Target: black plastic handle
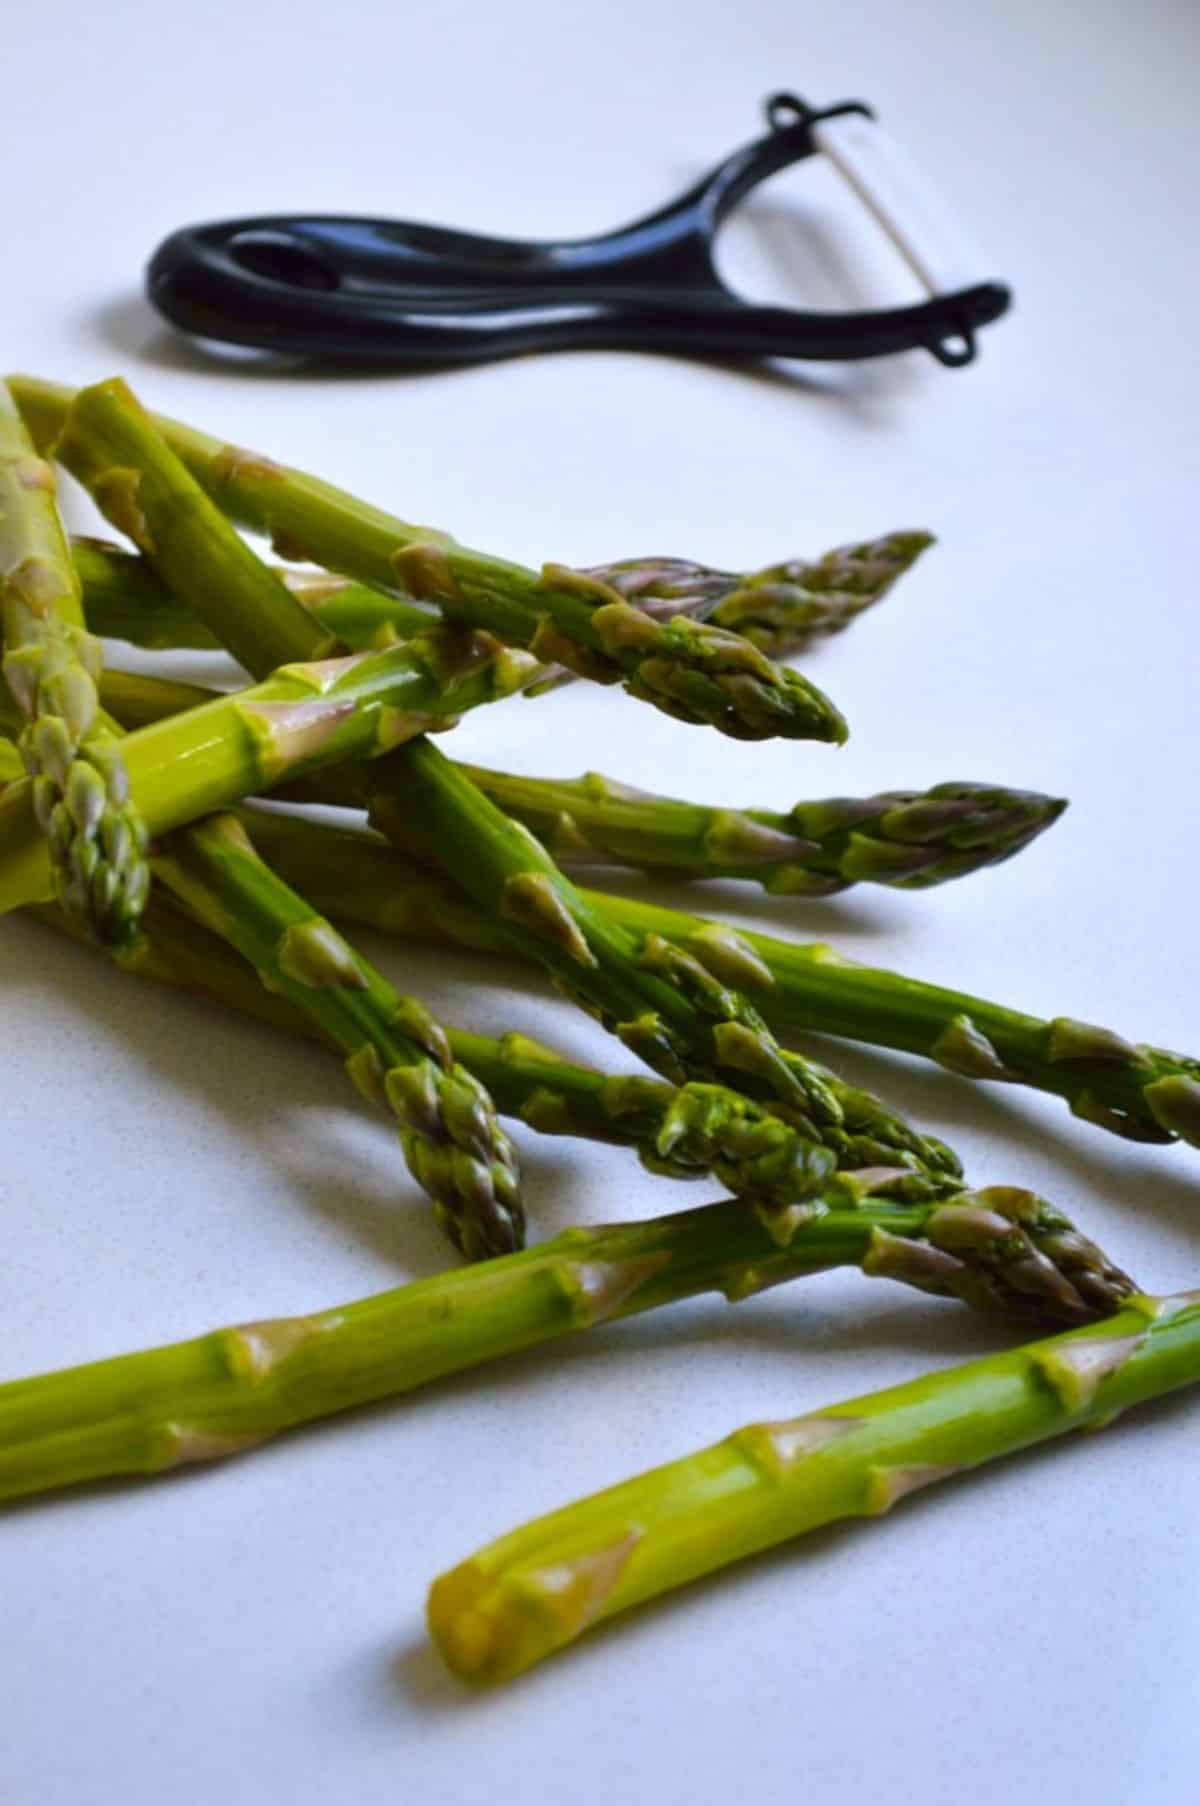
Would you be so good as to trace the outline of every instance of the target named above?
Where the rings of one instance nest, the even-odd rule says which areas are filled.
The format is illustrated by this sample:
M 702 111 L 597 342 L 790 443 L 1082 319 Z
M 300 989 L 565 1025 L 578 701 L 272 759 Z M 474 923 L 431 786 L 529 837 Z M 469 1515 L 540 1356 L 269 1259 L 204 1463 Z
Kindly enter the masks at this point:
M 859 101 L 815 111 L 788 94 L 767 101 L 768 133 L 738 150 L 675 202 L 623 228 L 588 240 L 533 242 L 500 239 L 410 222 L 336 216 L 264 216 L 184 228 L 163 241 L 147 268 L 150 301 L 175 325 L 194 335 L 316 359 L 396 364 L 467 364 L 522 352 L 571 348 L 636 348 L 705 355 L 849 360 L 924 347 L 948 365 L 971 361 L 975 329 L 999 317 L 1010 303 L 1008 288 L 992 281 L 904 307 L 862 312 L 814 312 L 748 303 L 724 286 L 713 262 L 714 235 L 729 212 L 755 185 L 814 152 L 813 126 L 840 113 L 870 111 Z

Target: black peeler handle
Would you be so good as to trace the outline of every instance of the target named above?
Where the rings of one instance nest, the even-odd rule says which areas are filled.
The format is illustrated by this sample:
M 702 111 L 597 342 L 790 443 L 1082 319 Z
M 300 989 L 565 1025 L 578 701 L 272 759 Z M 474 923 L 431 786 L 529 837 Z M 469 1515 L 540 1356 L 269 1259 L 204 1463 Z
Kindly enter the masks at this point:
M 871 110 L 858 101 L 819 110 L 783 93 L 767 101 L 768 133 L 736 151 L 680 198 L 645 218 L 600 237 L 554 243 L 507 240 L 408 222 L 335 216 L 265 216 L 183 228 L 164 240 L 147 268 L 150 301 L 174 324 L 193 335 L 316 359 L 394 364 L 467 364 L 522 352 L 572 348 L 635 348 L 703 355 L 851 360 L 923 347 L 948 366 L 970 362 L 977 328 L 998 318 L 1009 306 L 1009 290 L 996 281 L 963 281 L 943 291 L 918 256 L 908 257 L 931 293 L 920 303 L 875 311 L 817 312 L 747 303 L 723 285 L 711 256 L 716 230 L 738 201 L 764 179 L 824 148 L 839 160 L 838 146 L 822 134 L 849 131 L 846 174 L 900 244 L 900 233 L 864 187 L 853 138 L 874 132 Z

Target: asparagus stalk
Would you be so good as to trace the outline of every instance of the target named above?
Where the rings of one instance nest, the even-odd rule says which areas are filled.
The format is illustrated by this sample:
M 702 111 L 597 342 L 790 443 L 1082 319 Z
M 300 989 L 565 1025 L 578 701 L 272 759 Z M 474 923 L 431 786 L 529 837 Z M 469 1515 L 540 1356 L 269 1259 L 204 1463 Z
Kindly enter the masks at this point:
M 723 959 L 721 945 L 710 948 L 707 964 L 654 935 L 634 937 L 586 900 L 533 837 L 496 807 L 426 738 L 419 738 L 381 762 L 372 776 L 371 818 L 391 840 L 446 868 L 481 907 L 496 916 L 507 938 L 550 972 L 558 988 L 593 1014 L 636 1055 L 674 1084 L 696 1079 L 707 1084 L 736 1074 L 734 1084 L 798 1127 L 806 1137 L 837 1149 L 843 1164 L 874 1164 L 890 1155 L 939 1173 L 959 1174 L 957 1160 L 939 1141 L 917 1135 L 882 1104 L 855 1090 L 853 1097 L 869 1152 L 850 1145 L 837 1083 L 816 1063 L 779 1047 L 760 1015 L 735 986 L 762 981 L 757 970 L 743 971 L 739 949 Z
M 20 736 L 20 753 L 30 777 L 28 793 L 46 875 L 63 906 L 83 920 L 101 943 L 118 948 L 133 939 L 148 887 L 144 832 L 136 807 L 129 801 L 126 769 L 99 706 L 96 683 L 101 667 L 100 644 L 86 631 L 77 581 L 56 509 L 54 470 L 39 458 L 7 389 L 0 383 L 0 617 L 5 645 L 3 676 L 26 721 Z
M 148 650 L 217 649 L 225 643 L 159 576 L 147 559 L 99 539 L 76 536 L 71 541 L 72 559 L 82 588 L 85 613 L 96 634 L 125 641 Z M 437 624 L 437 617 L 430 609 L 394 598 L 346 578 L 333 575 L 274 567 L 272 573 L 313 616 L 327 635 L 356 651 L 383 649 Z
M 645 901 L 582 889 L 587 908 L 638 937 L 657 936 L 720 971 L 731 954 L 764 1019 L 780 1034 L 798 1028 L 925 1057 L 962 1077 L 1023 1084 L 1064 1098 L 1076 1116 L 1130 1140 L 1165 1143 L 1178 1138 L 1200 1146 L 1200 1060 L 1145 1043 L 1131 1043 L 1108 1029 L 1066 1017 L 1044 1019 L 959 991 L 851 961 L 824 943 L 798 943 L 728 926 Z M 270 861 L 332 915 L 399 935 L 493 954 L 513 950 L 499 923 L 432 872 L 415 869 L 373 835 L 358 828 L 333 828 L 275 813 L 253 831 Z M 839 1093 L 848 1127 L 857 1118 L 844 1093 Z
M 131 733 L 122 748 L 132 798 L 149 834 L 154 837 L 279 783 L 288 777 L 348 758 L 376 756 L 414 734 L 451 724 L 462 711 L 521 689 L 538 668 L 526 654 L 503 647 L 489 634 L 441 626 L 387 651 L 287 666 L 253 687 Z M 50 862 L 39 835 L 28 783 L 9 786 L 0 799 L 0 911 L 48 899 L 52 893 Z
M 771 894 L 830 895 L 863 880 L 908 889 L 929 887 L 1010 858 L 1059 817 L 1066 805 L 1060 799 L 972 783 L 947 781 L 925 792 L 894 791 L 872 797 L 801 802 L 788 811 L 738 810 L 682 802 L 621 784 L 596 772 L 577 779 L 529 778 L 464 765 L 470 779 L 505 812 L 530 828 L 553 856 L 569 868 L 616 864 L 687 878 L 748 878 Z
M 121 379 L 112 379 L 77 392 L 54 446 L 54 455 L 89 491 L 108 520 L 131 539 L 168 588 L 189 604 L 232 654 L 260 678 L 280 665 L 323 659 L 340 650 L 320 623 L 258 558 L 168 448 L 132 392 Z
M 519 1528 L 485 1548 L 433 1583 L 428 1602 L 429 1629 L 446 1663 L 461 1678 L 482 1683 L 509 1679 L 577 1638 L 595 1623 L 802 1533 L 848 1518 L 880 1516 L 911 1492 L 1066 1433 L 1105 1426 L 1123 1411 L 1200 1380 L 1200 1290 L 1169 1297 L 1132 1296 L 1109 1322 L 1047 1339 L 791 1419 L 752 1424 L 695 1454 L 667 1464 Z
M 586 572 L 608 583 L 625 600 L 657 620 L 683 613 L 744 634 L 767 655 L 781 659 L 807 648 L 814 639 L 841 631 L 860 613 L 877 603 L 932 540 L 928 533 L 900 532 L 872 541 L 838 548 L 812 563 L 797 560 L 743 576 L 677 560 L 658 558 L 623 560 Z M 73 558 L 83 587 L 86 613 L 96 632 L 150 649 L 211 648 L 222 643 L 157 576 L 145 560 L 102 541 L 79 536 L 72 541 Z M 337 575 L 304 573 L 278 568 L 276 575 L 309 607 L 329 633 L 356 650 L 376 649 L 429 627 L 430 610 Z
M 449 617 L 603 683 L 622 682 L 628 691 L 678 719 L 712 726 L 738 739 L 782 737 L 840 742 L 847 736 L 844 720 L 826 697 L 797 673 L 776 666 L 743 637 L 681 616 L 656 622 L 601 581 L 561 565 L 546 565 L 540 573 L 467 547 L 442 533 L 404 522 L 319 480 L 155 415 L 155 423 L 196 481 L 225 513 L 251 529 L 270 535 L 280 556 L 311 561 L 379 588 L 433 602 Z M 12 389 L 38 443 L 46 445 L 61 433 L 72 400 L 71 391 L 26 377 L 14 377 Z
M 472 781 L 507 813 L 531 829 L 555 859 L 569 869 L 612 863 L 693 878 L 733 877 L 755 881 L 772 894 L 829 895 L 863 881 L 909 889 L 929 887 L 1012 857 L 1061 816 L 1066 803 L 1035 793 L 967 783 L 944 783 L 924 792 L 886 792 L 873 797 L 799 802 L 788 812 L 723 809 L 657 796 L 591 772 L 575 780 L 524 777 L 460 764 Z M 105 671 L 100 692 L 107 708 L 128 727 L 136 728 L 212 699 L 213 691 L 136 674 Z M 341 765 L 324 769 L 286 788 L 294 798 L 361 807 L 369 798 L 370 768 Z
M 840 1176 L 821 1194 L 824 1212 L 782 1239 L 738 1202 L 724 1202 L 658 1219 L 565 1231 L 541 1246 L 313 1314 L 242 1324 L 185 1342 L 0 1385 L 0 1500 L 123 1474 L 146 1474 L 241 1452 L 291 1427 L 422 1386 L 433 1380 L 565 1335 L 712 1290 L 735 1302 L 783 1281 L 843 1265 L 920 1284 L 923 1289 L 985 1291 L 1023 1318 L 1047 1308 L 1058 1320 L 1089 1321 L 1116 1308 L 1129 1282 L 1088 1254 L 1070 1231 L 1050 1232 L 1039 1251 L 1027 1234 L 1028 1194 L 974 1193 L 936 1212 L 869 1199 L 862 1186 Z M 968 1249 L 984 1257 L 977 1282 L 955 1278 L 954 1265 Z
M 491 1099 L 481 1082 L 455 1058 L 442 1028 L 416 999 L 399 995 L 386 979 L 260 859 L 236 818 L 224 813 L 166 840 L 154 860 L 154 869 L 197 917 L 247 958 L 265 984 L 314 1020 L 346 1056 L 347 1071 L 361 1091 L 395 1115 L 408 1167 L 432 1199 L 439 1224 L 455 1247 L 473 1260 L 509 1252 L 523 1244 L 524 1219 L 519 1203 L 516 1153 L 497 1121 Z
M 657 614 L 686 612 L 722 628 L 741 633 L 772 658 L 784 658 L 807 648 L 814 638 L 842 631 L 858 614 L 880 601 L 934 539 L 924 531 L 899 531 L 876 539 L 835 548 L 816 561 L 792 560 L 747 574 L 725 573 L 681 560 L 657 558 L 623 560 L 588 571 L 641 609 Z

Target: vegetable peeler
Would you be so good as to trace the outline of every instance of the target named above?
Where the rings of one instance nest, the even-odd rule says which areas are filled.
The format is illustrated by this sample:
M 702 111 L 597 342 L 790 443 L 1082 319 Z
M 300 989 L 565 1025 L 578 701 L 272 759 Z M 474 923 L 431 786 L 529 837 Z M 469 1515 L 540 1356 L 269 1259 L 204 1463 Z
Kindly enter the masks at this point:
M 853 360 L 924 347 L 945 366 L 963 366 L 974 357 L 976 330 L 1002 316 L 1010 302 L 1009 288 L 972 268 L 950 220 L 909 161 L 859 100 L 816 109 L 790 93 L 776 93 L 764 103 L 768 132 L 736 150 L 686 193 L 649 216 L 596 238 L 555 242 L 508 240 L 404 221 L 305 214 L 256 217 L 182 228 L 160 244 L 147 269 L 148 297 L 170 322 L 193 335 L 315 359 L 399 365 L 465 365 L 518 353 L 574 348 L 630 348 L 688 355 Z M 811 311 L 747 302 L 723 284 L 712 259 L 716 232 L 738 202 L 766 178 L 816 153 L 829 158 L 871 212 L 927 293 L 913 304 L 863 311 Z

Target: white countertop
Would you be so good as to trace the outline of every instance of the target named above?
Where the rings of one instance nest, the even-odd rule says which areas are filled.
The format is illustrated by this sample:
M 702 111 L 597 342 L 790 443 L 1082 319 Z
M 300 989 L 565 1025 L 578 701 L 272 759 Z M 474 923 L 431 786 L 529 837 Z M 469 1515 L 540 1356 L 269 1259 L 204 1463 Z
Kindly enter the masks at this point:
M 1193 944 L 1200 849 L 1196 778 L 1200 240 L 1195 195 L 1200 24 L 1187 3 L 809 4 L 480 5 L 196 8 L 49 0 L 0 19 L 4 363 L 70 381 L 123 372 L 147 401 L 517 558 L 579 562 L 660 549 L 741 567 L 916 523 L 942 541 L 886 605 L 808 663 L 852 721 L 846 749 L 731 744 L 599 690 L 472 716 L 455 745 L 502 767 L 609 774 L 678 794 L 766 804 L 975 776 L 1067 794 L 1072 809 L 1026 856 L 992 873 L 921 896 L 864 888 L 812 906 L 725 889 L 739 917 L 1041 1012 L 1080 1015 L 1170 1047 L 1200 1045 Z M 793 1414 L 1004 1342 L 961 1310 L 846 1274 L 787 1288 L 734 1310 L 709 1298 L 498 1366 L 182 1479 L 105 1487 L 11 1511 L 0 1522 L 0 1797 L 7 1806 L 242 1806 L 242 1802 L 696 1802 L 1006 1806 L 1076 1797 L 1107 1806 L 1191 1793 L 1199 1759 L 1200 1538 L 1191 1479 L 1200 1406 L 1190 1398 L 922 1498 L 880 1526 L 825 1534 L 652 1608 L 503 1691 L 476 1698 L 446 1676 L 422 1636 L 426 1584 L 482 1541 L 554 1505 L 761 1418 Z M 875 366 L 754 373 L 623 354 L 568 355 L 428 377 L 291 377 L 209 359 L 167 334 L 138 297 L 140 266 L 164 233 L 189 220 L 300 207 L 393 214 L 529 236 L 595 231 L 656 205 L 756 129 L 761 97 L 784 85 L 822 101 L 861 94 L 934 174 L 1017 293 L 1017 311 L 982 335 L 978 365 L 954 374 L 919 353 Z M 328 1058 L 142 986 L 17 918 L 0 924 L 4 1069 L 0 1368 L 8 1377 L 357 1296 L 447 1264 L 387 1127 L 364 1116 Z M 841 1062 L 958 1144 L 973 1176 L 1029 1184 L 1062 1202 L 1154 1290 L 1195 1284 L 1200 1257 L 1200 1154 L 1116 1142 L 1036 1094 L 977 1090 L 929 1067 L 855 1051 Z M 459 1022 L 528 1030 L 586 1057 L 614 1059 L 600 1032 L 521 978 L 510 992 L 493 967 L 370 943 L 391 974 Z M 612 1153 L 523 1138 L 533 1230 L 698 1202 Z M 801 166 L 737 225 L 739 256 L 783 241 L 810 196 L 818 242 L 866 228 Z

